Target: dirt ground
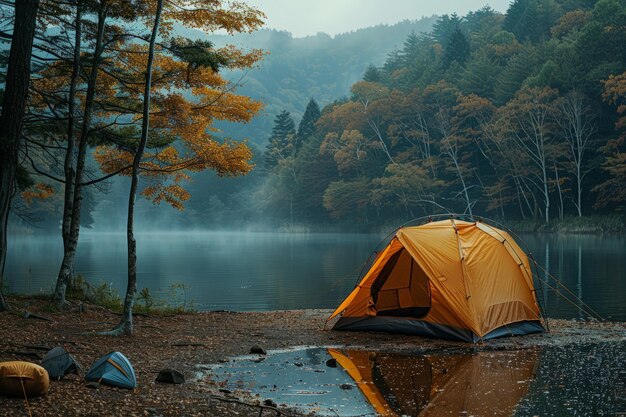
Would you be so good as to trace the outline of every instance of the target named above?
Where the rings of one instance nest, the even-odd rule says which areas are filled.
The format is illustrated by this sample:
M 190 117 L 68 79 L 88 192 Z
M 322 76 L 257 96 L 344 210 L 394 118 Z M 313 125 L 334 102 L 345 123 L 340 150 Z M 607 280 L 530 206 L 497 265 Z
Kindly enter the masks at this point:
M 73 374 L 60 381 L 52 381 L 47 396 L 29 399 L 31 416 L 255 416 L 298 415 L 295 411 L 278 406 L 280 413 L 270 409 L 261 410 L 257 405 L 262 399 L 243 398 L 250 405 L 234 402 L 211 381 L 195 379 L 198 364 L 216 363 L 236 355 L 248 354 L 251 346 L 258 345 L 268 350 L 300 346 L 332 346 L 360 347 L 371 350 L 425 352 L 447 350 L 487 350 L 518 349 L 579 343 L 591 343 L 626 340 L 626 323 L 550 320 L 550 333 L 511 338 L 504 338 L 474 345 L 418 337 L 366 332 L 340 332 L 323 329 L 330 310 L 302 310 L 255 313 L 211 312 L 164 316 L 135 316 L 135 334 L 130 337 L 97 336 L 96 331 L 110 330 L 120 317 L 99 307 L 87 305 L 84 312 L 73 311 L 58 313 L 46 311 L 44 302 L 11 298 L 11 303 L 17 312 L 0 312 L 0 361 L 23 360 L 38 363 L 48 348 L 63 346 L 83 365 L 83 375 L 94 361 L 110 351 L 121 351 L 134 366 L 139 388 L 133 391 L 102 386 L 96 390 L 85 387 L 83 379 Z M 29 416 L 24 399 L 0 397 L 0 416 Z M 156 376 L 162 368 L 174 368 L 186 374 L 187 382 L 181 385 L 155 383 Z M 22 316 L 23 311 L 35 312 L 52 320 L 48 321 Z

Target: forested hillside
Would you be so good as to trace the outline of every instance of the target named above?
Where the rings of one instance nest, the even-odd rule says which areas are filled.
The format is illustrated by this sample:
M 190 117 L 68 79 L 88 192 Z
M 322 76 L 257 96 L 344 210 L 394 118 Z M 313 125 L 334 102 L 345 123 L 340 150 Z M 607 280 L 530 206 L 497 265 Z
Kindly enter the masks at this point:
M 433 213 L 450 212 L 487 215 L 507 219 L 533 219 L 544 224 L 560 218 L 621 210 L 626 202 L 625 106 L 626 100 L 626 5 L 625 1 L 515 0 L 504 16 L 486 7 L 465 16 L 441 16 L 430 34 L 412 33 L 382 65 L 369 67 L 362 80 L 352 85 L 350 96 L 323 108 L 314 134 L 304 138 L 288 128 L 279 116 L 269 150 L 271 173 L 257 195 L 267 214 L 275 214 L 285 222 L 337 221 L 343 224 L 375 224 Z
M 430 213 L 457 212 L 546 224 L 565 217 L 583 217 L 599 213 L 622 213 L 625 202 L 626 155 L 624 149 L 626 64 L 626 0 L 516 0 L 504 15 L 486 7 L 463 16 L 451 15 L 373 27 L 331 37 L 324 34 L 302 38 L 271 30 L 229 35 L 209 35 L 177 25 L 178 35 L 209 42 L 220 51 L 228 43 L 249 51 L 260 49 L 268 53 L 255 67 L 244 71 L 224 68 L 223 75 L 233 83 L 241 82 L 237 92 L 264 104 L 264 108 L 247 124 L 216 121 L 210 129 L 216 141 L 248 139 L 253 152 L 251 173 L 241 178 L 221 178 L 212 173 L 191 173 L 185 188 L 183 212 L 145 200 L 138 205 L 138 223 L 207 228 L 253 227 L 298 230 L 321 226 L 330 229 L 368 230 Z M 83 226 L 97 218 L 96 227 L 123 226 L 119 214 L 125 211 L 127 181 L 114 177 L 96 187 L 85 187 Z M 45 201 L 27 196 L 13 205 L 22 215 L 13 221 L 56 227 L 64 199 L 57 183 L 43 179 L 56 193 L 44 186 Z M 87 158 L 88 165 L 96 171 L 95 162 Z

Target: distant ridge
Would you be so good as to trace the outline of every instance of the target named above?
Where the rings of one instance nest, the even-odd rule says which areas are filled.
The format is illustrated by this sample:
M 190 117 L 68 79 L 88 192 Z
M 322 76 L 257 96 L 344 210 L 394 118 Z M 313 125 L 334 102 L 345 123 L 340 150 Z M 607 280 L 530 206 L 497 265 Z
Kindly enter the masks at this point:
M 245 77 L 240 92 L 265 103 L 265 111 L 248 125 L 237 125 L 221 124 L 224 135 L 236 139 L 246 138 L 263 147 L 271 130 L 272 121 L 276 114 L 284 109 L 290 112 L 297 124 L 309 99 L 314 97 L 322 107 L 336 99 L 347 95 L 351 85 L 362 77 L 364 71 L 369 64 L 381 65 L 388 54 L 396 48 L 400 48 L 410 32 L 430 32 L 438 16 L 432 16 L 416 20 L 405 20 L 392 25 L 381 24 L 331 36 L 325 33 L 295 38 L 290 32 L 271 29 L 264 29 L 251 34 L 223 35 L 208 35 L 194 29 L 176 28 L 176 32 L 183 37 L 209 39 L 218 47 L 228 44 L 233 44 L 247 48 L 260 48 L 270 53 L 256 69 L 250 71 Z M 238 80 L 242 73 L 226 74 L 231 80 Z

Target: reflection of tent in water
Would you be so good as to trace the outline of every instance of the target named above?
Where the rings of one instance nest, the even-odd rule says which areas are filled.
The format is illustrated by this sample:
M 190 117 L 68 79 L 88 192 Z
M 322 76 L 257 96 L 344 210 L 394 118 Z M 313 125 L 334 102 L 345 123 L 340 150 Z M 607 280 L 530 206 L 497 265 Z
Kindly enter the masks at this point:
M 463 412 L 469 415 L 510 417 L 515 406 L 528 391 L 538 357 L 538 352 L 500 352 L 496 354 L 413 356 L 382 354 L 374 354 L 364 351 L 350 350 L 343 352 L 333 349 L 328 349 L 329 354 L 341 365 L 356 383 L 362 393 L 378 414 L 385 417 L 408 416 L 456 416 Z
M 378 256 L 358 285 L 329 318 L 342 314 L 334 329 L 345 330 L 370 330 L 425 335 L 473 342 L 508 335 L 519 335 L 543 331 L 538 305 L 535 298 L 532 274 L 527 256 L 507 232 L 478 221 L 469 222 L 453 219 L 448 219 L 419 226 L 400 228 L 387 246 Z

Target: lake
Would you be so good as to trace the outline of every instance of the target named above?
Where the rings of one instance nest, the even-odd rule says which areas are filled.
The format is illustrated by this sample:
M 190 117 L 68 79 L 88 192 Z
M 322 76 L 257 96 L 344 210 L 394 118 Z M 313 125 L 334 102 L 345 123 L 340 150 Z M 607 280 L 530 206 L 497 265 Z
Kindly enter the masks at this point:
M 233 232 L 157 232 L 137 234 L 138 248 L 138 289 L 148 288 L 154 297 L 177 304 L 187 303 L 200 310 L 260 311 L 282 309 L 333 308 L 353 289 L 362 266 L 383 236 L 371 234 L 300 234 Z M 615 320 L 626 320 L 626 238 L 616 235 L 554 235 L 526 234 L 521 237 L 537 261 L 560 279 L 572 292 L 604 317 Z M 60 236 L 12 236 L 9 245 L 7 272 L 9 292 L 28 294 L 48 292 L 53 288 L 62 257 L 62 242 Z M 106 233 L 82 232 L 74 271 L 94 284 L 105 283 L 123 296 L 126 285 L 126 242 L 124 233 Z M 549 317 L 567 318 L 586 317 L 579 305 L 567 302 L 545 286 L 540 290 Z

